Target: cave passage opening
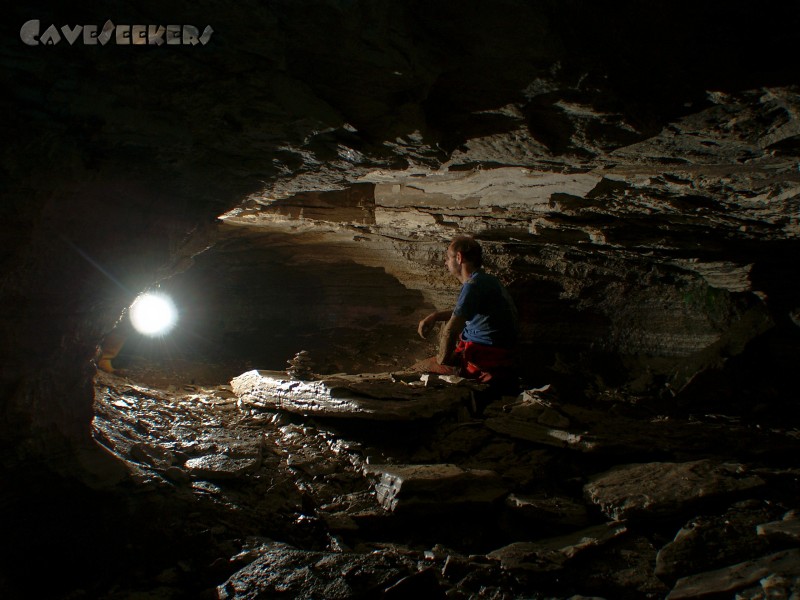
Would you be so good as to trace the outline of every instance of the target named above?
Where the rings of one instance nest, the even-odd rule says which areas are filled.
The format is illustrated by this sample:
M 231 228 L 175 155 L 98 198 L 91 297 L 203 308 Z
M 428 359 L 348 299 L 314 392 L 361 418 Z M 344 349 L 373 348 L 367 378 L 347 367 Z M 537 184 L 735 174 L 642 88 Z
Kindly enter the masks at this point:
M 125 339 L 113 361 L 113 368 L 136 380 L 154 385 L 226 384 L 230 379 L 249 369 L 286 370 L 288 360 L 302 350 L 309 352 L 317 374 L 401 371 L 432 351 L 430 344 L 416 335 L 417 314 L 429 307 L 421 292 L 409 288 L 380 266 L 368 266 L 355 261 L 346 251 L 339 257 L 335 248 L 314 238 L 301 236 L 276 243 L 272 235 L 224 226 L 219 241 L 196 258 L 191 268 L 159 283 L 156 298 L 171 298 L 166 308 L 175 311 L 169 330 L 159 336 L 135 328 L 137 300 L 122 317 L 115 333 Z

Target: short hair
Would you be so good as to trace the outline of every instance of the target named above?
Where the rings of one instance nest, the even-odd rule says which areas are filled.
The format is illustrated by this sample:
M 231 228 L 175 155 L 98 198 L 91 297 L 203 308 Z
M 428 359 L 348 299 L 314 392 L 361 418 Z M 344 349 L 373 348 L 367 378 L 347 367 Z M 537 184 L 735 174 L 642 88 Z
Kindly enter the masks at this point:
M 473 265 L 477 268 L 482 267 L 482 247 L 472 236 L 458 236 L 452 239 L 450 246 L 455 253 L 460 252 L 464 261 Z

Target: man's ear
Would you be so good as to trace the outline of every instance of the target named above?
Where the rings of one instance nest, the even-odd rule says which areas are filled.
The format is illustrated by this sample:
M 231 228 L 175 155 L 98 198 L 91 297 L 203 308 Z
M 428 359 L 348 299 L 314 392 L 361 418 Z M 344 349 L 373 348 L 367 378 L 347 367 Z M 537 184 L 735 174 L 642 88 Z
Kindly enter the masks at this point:
M 459 251 L 458 253 L 457 251 L 455 256 L 457 264 L 459 265 L 463 264 L 463 256 L 461 252 Z

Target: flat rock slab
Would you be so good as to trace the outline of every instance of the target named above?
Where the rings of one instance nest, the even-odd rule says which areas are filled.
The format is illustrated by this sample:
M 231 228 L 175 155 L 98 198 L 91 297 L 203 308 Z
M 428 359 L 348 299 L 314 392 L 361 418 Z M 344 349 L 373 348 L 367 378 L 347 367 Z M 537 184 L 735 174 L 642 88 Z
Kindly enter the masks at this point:
M 500 561 L 502 567 L 508 570 L 519 570 L 535 572 L 548 572 L 562 569 L 566 562 L 585 550 L 601 546 L 625 533 L 627 529 L 623 523 L 614 522 L 596 526 L 566 535 L 532 542 L 516 542 L 489 553 L 488 558 Z
M 591 478 L 589 483 L 584 486 L 584 496 L 599 507 L 611 519 L 623 519 L 648 516 L 667 516 L 679 513 L 698 500 L 718 497 L 759 487 L 765 484 L 760 477 L 748 473 L 743 465 L 729 463 L 721 464 L 707 459 L 682 463 L 649 463 L 620 466 Z
M 800 549 L 793 549 L 766 556 L 756 560 L 748 561 L 713 571 L 690 576 L 680 579 L 667 597 L 667 600 L 681 600 L 691 598 L 699 598 L 731 593 L 756 584 L 762 579 L 775 575 L 792 577 L 800 575 Z
M 427 385 L 422 381 L 407 383 L 387 373 L 353 375 L 341 374 L 323 377 L 318 380 L 307 381 L 293 380 L 283 372 L 252 370 L 231 380 L 232 390 L 243 404 L 259 407 L 321 417 L 365 419 L 387 421 L 408 421 L 431 418 L 452 412 L 469 400 L 471 392 L 469 386 L 448 384 L 443 382 L 438 385 Z
M 497 473 L 488 470 L 466 469 L 450 464 L 431 464 L 427 465 L 382 465 L 368 468 L 367 473 L 379 478 L 375 488 L 378 502 L 389 511 L 416 509 L 446 508 L 455 505 L 471 505 L 491 503 L 508 493 L 508 487 Z

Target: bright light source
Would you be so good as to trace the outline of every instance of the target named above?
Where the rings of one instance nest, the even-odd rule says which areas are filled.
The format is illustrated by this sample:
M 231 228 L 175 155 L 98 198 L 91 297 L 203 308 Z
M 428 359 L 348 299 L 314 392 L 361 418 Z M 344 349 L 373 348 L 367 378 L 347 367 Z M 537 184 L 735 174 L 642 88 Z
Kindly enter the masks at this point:
M 158 293 L 146 292 L 139 295 L 132 304 L 130 308 L 130 317 L 132 324 L 136 330 L 145 335 L 154 336 L 165 334 L 173 328 L 177 321 L 177 310 L 173 302 L 168 296 Z

